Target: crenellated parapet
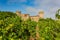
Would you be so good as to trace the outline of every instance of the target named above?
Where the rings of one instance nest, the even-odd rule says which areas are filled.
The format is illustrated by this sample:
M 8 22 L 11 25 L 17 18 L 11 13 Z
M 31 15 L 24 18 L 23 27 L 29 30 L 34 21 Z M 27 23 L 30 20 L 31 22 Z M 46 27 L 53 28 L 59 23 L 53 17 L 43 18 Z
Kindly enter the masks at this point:
M 23 21 L 24 19 L 24 21 L 30 18 L 33 22 L 34 21 L 38 22 L 39 18 L 44 18 L 44 11 L 41 11 L 37 14 L 39 15 L 33 16 L 28 15 L 30 14 L 22 14 L 20 10 L 20 12 L 18 11 L 16 11 L 16 13 L 20 18 L 20 15 Z

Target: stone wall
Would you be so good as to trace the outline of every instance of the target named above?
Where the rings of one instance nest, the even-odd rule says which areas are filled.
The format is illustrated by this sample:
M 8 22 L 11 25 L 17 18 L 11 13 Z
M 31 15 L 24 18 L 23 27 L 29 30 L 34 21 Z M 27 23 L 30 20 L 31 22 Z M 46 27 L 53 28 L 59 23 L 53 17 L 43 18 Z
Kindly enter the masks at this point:
M 30 18 L 33 22 L 34 21 L 38 22 L 39 18 L 39 16 L 30 16 Z
M 24 21 L 30 18 L 33 22 L 34 21 L 38 22 L 39 18 L 44 18 L 44 12 L 42 11 L 40 11 L 38 15 L 34 16 L 30 16 L 29 14 L 22 14 L 21 12 L 17 11 L 16 10 L 16 14 L 20 17 L 20 15 L 23 21 L 24 19 Z

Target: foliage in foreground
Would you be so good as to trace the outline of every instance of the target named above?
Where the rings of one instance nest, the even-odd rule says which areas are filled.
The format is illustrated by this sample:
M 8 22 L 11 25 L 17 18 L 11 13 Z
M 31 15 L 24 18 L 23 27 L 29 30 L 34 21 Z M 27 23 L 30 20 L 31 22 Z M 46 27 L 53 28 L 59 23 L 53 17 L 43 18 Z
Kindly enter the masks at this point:
M 31 37 L 35 39 L 36 37 L 36 29 L 36 25 L 38 25 L 39 31 L 37 31 L 38 32 L 40 37 L 39 38 L 38 40 L 60 40 L 60 20 L 54 20 L 50 18 L 44 19 L 40 19 L 39 22 L 31 21 L 30 19 L 26 21 L 21 20 L 21 17 L 19 17 L 15 14 L 11 12 L 0 12 L 0 40 L 30 40 Z

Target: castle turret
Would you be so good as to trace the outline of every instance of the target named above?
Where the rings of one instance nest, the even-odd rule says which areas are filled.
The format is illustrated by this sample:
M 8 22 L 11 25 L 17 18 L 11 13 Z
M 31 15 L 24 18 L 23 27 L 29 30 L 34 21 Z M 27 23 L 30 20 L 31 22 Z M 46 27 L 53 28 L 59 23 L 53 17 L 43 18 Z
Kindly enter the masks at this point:
M 16 13 L 20 18 L 21 14 L 21 11 L 16 11 Z
M 44 18 L 44 11 L 40 11 L 38 15 L 36 16 L 31 16 L 28 14 L 22 14 L 21 11 L 16 11 L 17 16 L 21 17 L 21 19 L 25 21 L 29 19 L 29 18 L 33 21 L 34 21 L 38 22 L 39 18 Z
M 44 11 L 40 11 L 38 15 L 40 19 L 41 18 L 44 18 Z

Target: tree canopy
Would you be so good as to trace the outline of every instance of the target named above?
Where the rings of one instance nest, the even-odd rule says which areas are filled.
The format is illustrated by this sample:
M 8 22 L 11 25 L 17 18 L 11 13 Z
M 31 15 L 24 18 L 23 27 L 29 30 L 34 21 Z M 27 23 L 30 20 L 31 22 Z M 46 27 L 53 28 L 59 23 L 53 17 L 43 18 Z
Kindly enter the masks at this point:
M 4 12 L 4 11 L 0 11 L 0 40 L 60 40 L 60 20 L 54 20 L 50 18 L 46 18 L 46 19 L 39 19 L 39 21 L 37 22 L 30 20 L 29 18 L 28 20 L 24 21 L 21 19 L 21 17 L 19 17 L 15 13 L 12 12 Z M 39 38 L 36 39 L 36 32 L 40 34 L 38 34 L 39 35 Z M 36 27 L 40 30 L 36 30 Z M 38 26 L 38 27 L 37 27 Z

